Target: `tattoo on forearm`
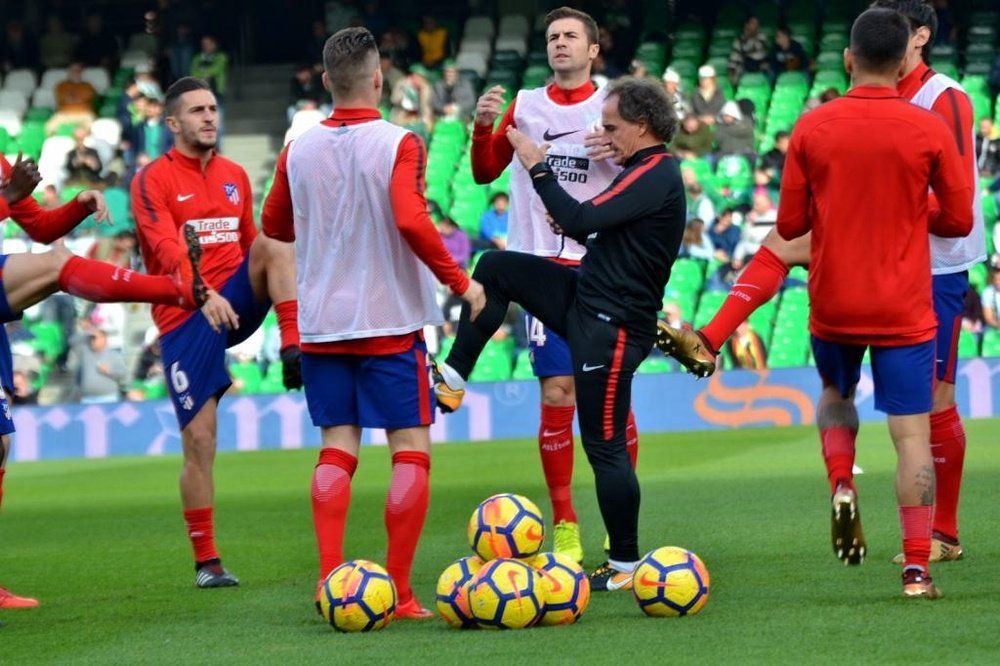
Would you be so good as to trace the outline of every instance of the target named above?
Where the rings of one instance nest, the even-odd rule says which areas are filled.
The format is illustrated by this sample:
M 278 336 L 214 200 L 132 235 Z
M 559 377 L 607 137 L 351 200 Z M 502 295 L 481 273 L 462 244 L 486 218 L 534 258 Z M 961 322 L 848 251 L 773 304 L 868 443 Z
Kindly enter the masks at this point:
M 916 476 L 916 482 L 921 491 L 921 505 L 927 506 L 934 504 L 935 494 L 935 476 L 933 467 L 929 466 L 923 466 L 918 472 Z

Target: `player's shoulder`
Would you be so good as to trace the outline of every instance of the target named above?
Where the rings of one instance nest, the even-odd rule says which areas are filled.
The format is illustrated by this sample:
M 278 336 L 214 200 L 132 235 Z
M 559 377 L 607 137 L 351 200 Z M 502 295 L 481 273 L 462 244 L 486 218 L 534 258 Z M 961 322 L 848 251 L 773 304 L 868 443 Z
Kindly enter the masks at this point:
M 217 162 L 218 168 L 222 169 L 231 174 L 238 175 L 241 177 L 246 177 L 246 170 L 238 163 L 222 155 L 217 153 L 212 160 Z
M 168 175 L 172 165 L 172 161 L 168 154 L 164 154 L 154 160 L 140 169 L 132 180 L 130 189 L 133 193 L 141 191 L 145 192 L 157 183 L 163 182 Z

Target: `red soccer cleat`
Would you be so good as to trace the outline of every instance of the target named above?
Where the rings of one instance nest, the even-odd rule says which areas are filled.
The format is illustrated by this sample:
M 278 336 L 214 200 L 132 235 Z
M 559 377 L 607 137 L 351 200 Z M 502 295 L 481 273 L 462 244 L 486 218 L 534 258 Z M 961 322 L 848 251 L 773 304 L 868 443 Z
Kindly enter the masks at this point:
M 183 224 L 180 233 L 180 239 L 187 250 L 187 259 L 182 257 L 177 268 L 172 275 L 180 296 L 179 305 L 184 308 L 193 310 L 198 309 L 204 304 L 208 296 L 208 288 L 200 273 L 200 260 L 203 251 L 195 227 L 190 224 Z
M 428 619 L 435 616 L 430 610 L 423 608 L 415 596 L 411 596 L 409 600 L 397 603 L 395 615 L 395 619 Z
M 39 602 L 35 599 L 26 597 L 22 597 L 15 595 L 5 588 L 0 587 L 0 609 L 21 609 L 39 607 Z

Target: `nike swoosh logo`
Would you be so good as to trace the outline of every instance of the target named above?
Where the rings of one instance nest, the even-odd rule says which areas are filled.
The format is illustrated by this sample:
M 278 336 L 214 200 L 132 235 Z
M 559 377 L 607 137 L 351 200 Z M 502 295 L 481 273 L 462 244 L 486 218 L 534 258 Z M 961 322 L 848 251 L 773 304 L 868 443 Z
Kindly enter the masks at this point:
M 670 586 L 670 583 L 666 582 L 662 582 L 655 578 L 650 578 L 649 573 L 643 573 L 639 580 L 639 582 L 641 585 L 653 587 L 660 587 L 664 588 Z M 610 588 L 610 579 L 608 587 Z
M 547 430 L 543 430 L 543 437 L 549 437 L 558 435 L 567 432 L 567 429 L 555 430 L 549 430 L 545 429 Z
M 180 202 L 186 201 L 194 196 L 194 194 L 182 195 L 178 194 L 177 197 L 177 201 Z
M 615 582 L 615 577 L 613 574 L 606 582 L 606 589 L 609 591 L 615 591 L 623 588 L 631 582 L 632 578 L 631 576 L 621 576 L 621 582 Z
M 585 363 L 582 368 L 583 372 L 588 372 L 599 369 L 605 367 L 605 364 L 597 365 L 592 366 Z
M 753 284 L 747 283 L 734 283 L 732 287 L 732 289 L 734 289 L 740 287 L 745 287 L 757 289 L 759 290 L 761 288 L 758 286 Z
M 579 133 L 580 129 L 567 132 L 557 133 L 552 133 L 547 128 L 543 135 L 543 139 L 546 141 L 552 141 L 572 134 Z

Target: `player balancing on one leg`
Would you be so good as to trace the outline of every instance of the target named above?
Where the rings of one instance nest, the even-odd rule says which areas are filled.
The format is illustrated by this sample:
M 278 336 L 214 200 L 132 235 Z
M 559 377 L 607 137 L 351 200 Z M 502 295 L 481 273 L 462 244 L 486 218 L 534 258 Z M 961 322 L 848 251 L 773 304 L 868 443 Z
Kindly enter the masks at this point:
M 929 231 L 944 239 L 965 236 L 973 229 L 972 198 L 964 162 L 947 125 L 938 116 L 901 99 L 894 87 L 902 69 L 910 34 L 905 18 L 892 9 L 874 8 L 863 13 L 855 22 L 844 61 L 853 83 L 848 94 L 803 116 L 794 128 L 781 186 L 781 201 L 776 228 L 784 239 L 796 239 L 812 231 L 810 243 L 810 327 L 814 357 L 824 384 L 817 411 L 833 498 L 833 539 L 836 555 L 847 564 L 860 564 L 865 553 L 852 470 L 858 421 L 854 397 L 864 353 L 870 346 L 876 408 L 888 414 L 889 429 L 898 455 L 896 486 L 904 554 L 903 595 L 935 599 L 941 596 L 929 574 L 935 477 L 930 445 L 930 419 L 933 394 L 936 323 L 933 304 Z M 927 189 L 932 186 L 941 209 L 929 215 Z
M 504 88 L 495 85 L 478 99 L 471 151 L 473 176 L 479 184 L 493 182 L 510 165 L 511 206 L 506 249 L 542 256 L 564 265 L 577 267 L 586 250 L 583 244 L 550 231 L 543 203 L 533 190 L 528 173 L 516 159 L 505 130 L 515 126 L 538 144 L 550 144 L 548 159 L 566 191 L 579 200 L 589 199 L 603 191 L 620 171 L 590 129 L 598 122 L 607 90 L 597 88 L 590 79 L 592 63 L 599 53 L 598 26 L 590 15 L 566 6 L 551 11 L 545 19 L 548 62 L 553 72 L 553 82 L 545 87 L 520 91 L 508 107 L 495 131 L 493 127 L 504 102 Z M 571 491 L 574 457 L 572 425 L 576 401 L 573 367 L 567 342 L 530 311 L 526 322 L 533 370 L 541 385 L 541 407 L 538 443 L 543 470 L 553 510 L 554 550 L 582 563 L 584 553 Z M 634 466 L 638 449 L 638 436 L 631 412 L 628 421 L 627 449 Z M 445 394 L 438 395 L 443 411 L 451 411 L 457 404 Z
M 931 234 L 931 253 L 935 312 L 938 326 L 936 340 L 936 372 L 931 420 L 931 440 L 937 477 L 931 562 L 962 559 L 957 517 L 967 437 L 955 401 L 955 381 L 959 329 L 968 282 L 968 269 L 986 259 L 985 231 L 974 150 L 973 109 L 969 97 L 957 82 L 930 69 L 927 63 L 938 24 L 934 8 L 922 0 L 880 0 L 874 4 L 899 11 L 909 20 L 911 32 L 902 76 L 896 90 L 906 100 L 941 115 L 950 129 L 964 163 L 964 173 L 975 194 L 971 207 L 975 222 L 971 234 L 962 238 L 944 238 Z M 708 376 L 714 371 L 717 352 L 742 321 L 779 291 L 791 266 L 809 264 L 809 235 L 788 242 L 772 231 L 739 279 L 715 317 L 698 332 L 659 327 L 657 346 L 677 359 L 696 376 Z M 835 433 L 821 433 L 825 459 L 842 448 Z M 905 561 L 902 554 L 893 559 L 898 565 Z
M 537 193 L 554 220 L 554 230 L 588 245 L 579 272 L 548 259 L 519 252 L 489 252 L 480 259 L 474 275 L 486 288 L 488 306 L 474 322 L 464 307 L 457 335 L 446 362 L 435 368 L 436 391 L 454 407 L 464 394 L 464 384 L 488 340 L 502 322 L 510 302 L 517 302 L 542 320 L 546 327 L 566 337 L 571 353 L 578 406 L 577 415 L 585 451 L 594 471 L 599 507 L 610 539 L 609 560 L 589 575 L 593 590 L 628 589 L 639 557 L 638 540 L 639 485 L 625 446 L 633 374 L 652 346 L 656 319 L 664 288 L 683 233 L 685 200 L 677 163 L 662 145 L 672 137 L 676 123 L 662 88 L 649 82 L 625 78 L 610 85 L 604 102 L 602 123 L 615 160 L 625 168 L 606 190 L 582 204 L 562 189 L 554 169 L 547 163 L 544 149 L 514 127 L 507 134 Z
M 424 191 L 425 148 L 419 136 L 382 120 L 378 108 L 383 83 L 375 37 L 365 28 L 348 28 L 331 36 L 324 46 L 324 86 L 332 93 L 334 114 L 288 145 L 279 157 L 274 184 L 264 205 L 263 230 L 270 237 L 295 243 L 302 328 L 303 376 L 310 416 L 322 433 L 322 447 L 312 480 L 313 515 L 320 561 L 318 596 L 325 576 L 344 561 L 344 537 L 353 476 L 357 467 L 362 428 L 385 428 L 392 457 L 392 476 L 385 506 L 385 524 L 388 535 L 386 567 L 398 590 L 397 618 L 430 618 L 409 585 L 412 562 L 427 513 L 429 497 L 430 439 L 434 397 L 429 386 L 423 328 L 443 322 L 435 297 L 435 277 L 478 311 L 483 306 L 483 286 L 469 279 L 447 251 L 428 214 Z
M 75 256 L 64 248 L 58 247 L 48 252 L 39 254 L 27 253 L 0 255 L 0 277 L 3 287 L 0 303 L 0 415 L 0 506 L 3 498 L 3 483 L 11 436 L 15 429 L 10 408 L 10 395 L 13 389 L 13 364 L 10 346 L 3 323 L 19 319 L 24 310 L 59 290 L 96 302 L 136 301 L 178 305 L 193 309 L 204 303 L 208 293 L 198 271 L 197 258 L 181 260 L 169 276 L 148 276 L 112 265 Z M 51 211 L 44 210 L 30 195 L 41 180 L 37 166 L 32 160 L 22 160 L 20 153 L 13 167 L 0 154 L 0 220 L 13 218 L 31 239 L 40 243 L 51 243 L 64 236 L 92 213 L 98 222 L 109 220 L 109 213 L 103 196 L 98 190 L 85 190 L 61 207 Z M 0 586 L 0 609 L 36 607 L 39 603 L 35 599 L 16 595 Z
M 180 480 L 184 519 L 194 553 L 197 586 L 204 588 L 236 586 L 239 580 L 225 569 L 215 543 L 213 464 L 216 450 L 218 401 L 232 383 L 226 368 L 225 349 L 245 339 L 259 327 L 273 301 L 278 314 L 285 385 L 289 388 L 300 387 L 297 317 L 293 247 L 258 234 L 253 219 L 253 199 L 247 174 L 242 167 L 216 153 L 218 106 L 214 95 L 206 82 L 186 76 L 172 84 L 165 94 L 166 125 L 176 138 L 172 149 L 139 172 L 131 187 L 132 208 L 145 265 L 154 273 L 169 273 L 186 251 L 202 257 L 204 281 L 219 291 L 211 291 L 199 314 L 165 304 L 153 307 L 153 318 L 160 331 L 162 355 L 168 390 L 180 426 L 184 460 Z

